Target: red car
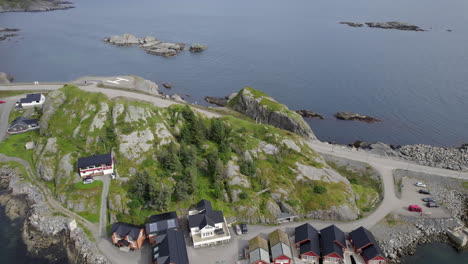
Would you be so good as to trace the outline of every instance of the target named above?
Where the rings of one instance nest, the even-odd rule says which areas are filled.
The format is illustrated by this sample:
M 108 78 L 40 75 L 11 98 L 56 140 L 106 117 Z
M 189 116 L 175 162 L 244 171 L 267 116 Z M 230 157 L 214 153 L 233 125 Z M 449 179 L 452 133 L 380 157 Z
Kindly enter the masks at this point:
M 409 205 L 408 210 L 411 211 L 418 212 L 422 212 L 422 208 L 420 206 L 416 205 Z
M 3 104 L 7 102 L 5 101 L 1 101 L 0 99 L 0 104 Z

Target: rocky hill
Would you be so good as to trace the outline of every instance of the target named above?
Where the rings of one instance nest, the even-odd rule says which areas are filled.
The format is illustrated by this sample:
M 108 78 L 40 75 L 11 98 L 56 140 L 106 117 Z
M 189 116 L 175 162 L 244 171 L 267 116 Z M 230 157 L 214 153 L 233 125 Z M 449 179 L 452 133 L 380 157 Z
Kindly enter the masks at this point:
M 248 87 L 243 89 L 234 97 L 228 102 L 229 106 L 255 120 L 258 122 L 267 124 L 305 136 L 312 138 L 316 138 L 313 132 L 308 125 L 298 113 L 290 110 L 284 105 L 278 102 L 266 94 L 258 90 Z
M 80 179 L 76 171 L 77 158 L 113 151 L 115 157 L 118 180 L 112 181 L 109 195 L 110 223 L 118 220 L 139 223 L 144 223 L 148 215 L 167 210 L 187 211 L 191 204 L 202 198 L 212 200 L 215 207 L 224 211 L 226 216 L 253 223 L 275 223 L 277 215 L 283 212 L 306 217 L 346 221 L 358 218 L 361 213 L 378 204 L 378 198 L 362 202 L 362 192 L 375 192 L 378 197 L 378 190 L 359 185 L 361 173 L 348 174 L 340 168 L 334 168 L 304 143 L 302 136 L 265 124 L 257 124 L 250 119 L 226 115 L 221 118 L 207 118 L 188 106 L 176 105 L 166 108 L 158 108 L 148 103 L 119 99 L 110 100 L 102 94 L 85 92 L 74 86 L 69 85 L 49 94 L 42 112 L 40 133 L 30 135 L 25 139 L 37 142 L 32 156 L 37 173 L 49 186 L 65 206 L 92 221 L 97 221 L 101 187 L 84 190 L 76 186 Z M 286 124 L 286 128 L 312 136 L 310 128 L 300 126 L 300 122 L 293 117 L 287 118 L 288 112 L 282 117 L 279 109 L 270 113 L 271 119 L 257 100 L 261 114 L 257 117 Z M 246 101 L 250 95 L 245 88 L 236 99 L 248 106 L 256 103 Z

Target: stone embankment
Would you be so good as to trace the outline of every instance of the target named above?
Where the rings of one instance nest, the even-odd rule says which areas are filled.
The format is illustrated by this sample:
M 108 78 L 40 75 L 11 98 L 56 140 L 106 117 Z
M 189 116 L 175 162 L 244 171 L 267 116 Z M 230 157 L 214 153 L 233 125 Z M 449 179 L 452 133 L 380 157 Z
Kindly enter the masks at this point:
M 50 210 L 42 194 L 38 188 L 26 180 L 18 171 L 7 166 L 0 167 L 0 187 L 10 191 L 12 197 L 21 197 L 15 200 L 27 207 L 23 229 L 23 238 L 28 246 L 28 251 L 41 256 L 46 252 L 51 255 L 50 248 L 67 249 L 68 258 L 75 263 L 92 264 L 100 264 L 109 263 L 105 257 L 100 254 L 95 244 L 89 240 L 82 228 L 77 227 L 73 230 L 69 230 L 68 223 L 73 220 L 63 216 L 60 212 L 54 213 Z
M 468 171 L 468 144 L 464 144 L 459 147 L 452 147 L 448 148 L 426 145 L 421 144 L 413 145 L 395 146 L 382 143 L 370 143 L 361 141 L 357 141 L 349 145 L 352 147 L 368 150 L 372 153 L 380 155 L 399 158 L 415 162 L 422 165 L 448 169 L 462 171 Z
M 0 5 L 0 13 L 5 12 L 41 12 L 57 10 L 63 10 L 67 9 L 74 8 L 73 3 L 68 1 L 52 0 L 14 0 L 12 1 L 3 1 Z

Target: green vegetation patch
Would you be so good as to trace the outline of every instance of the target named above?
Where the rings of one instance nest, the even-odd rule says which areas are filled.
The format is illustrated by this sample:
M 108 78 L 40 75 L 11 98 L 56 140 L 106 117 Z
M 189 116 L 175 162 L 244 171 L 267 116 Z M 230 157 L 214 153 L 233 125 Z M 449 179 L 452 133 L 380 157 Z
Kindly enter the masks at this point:
M 93 182 L 88 184 L 84 184 L 82 181 L 78 182 L 73 185 L 74 189 L 81 190 L 86 190 L 97 189 L 102 188 L 103 184 L 102 181 L 98 180 L 94 180 Z
M 36 143 L 39 136 L 39 130 L 33 130 L 22 134 L 10 135 L 0 143 L 0 152 L 8 156 L 21 158 L 27 161 L 33 166 L 33 150 L 26 150 L 25 145 L 26 143 L 31 141 Z

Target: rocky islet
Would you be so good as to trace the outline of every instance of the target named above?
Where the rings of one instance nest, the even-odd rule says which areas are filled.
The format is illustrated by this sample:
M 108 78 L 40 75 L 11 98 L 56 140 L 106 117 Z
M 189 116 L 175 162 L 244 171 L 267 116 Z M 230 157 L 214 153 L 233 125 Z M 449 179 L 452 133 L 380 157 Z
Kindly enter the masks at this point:
M 355 22 L 340 22 L 340 24 L 342 24 L 347 25 L 351 27 L 362 27 L 366 26 L 371 28 L 390 29 L 400 30 L 405 31 L 425 31 L 425 30 L 416 25 L 396 21 L 392 21 L 390 22 L 367 22 L 363 23 Z

